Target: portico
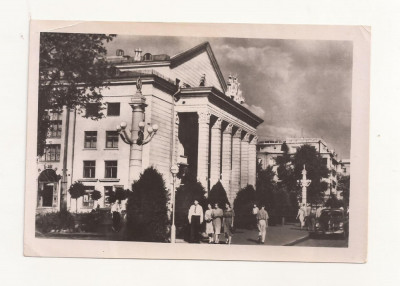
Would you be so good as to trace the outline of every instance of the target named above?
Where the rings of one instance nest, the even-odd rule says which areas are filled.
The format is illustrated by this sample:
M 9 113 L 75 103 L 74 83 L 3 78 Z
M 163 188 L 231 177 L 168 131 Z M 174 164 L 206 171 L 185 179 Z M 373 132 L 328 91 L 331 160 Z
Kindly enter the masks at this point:
M 196 162 L 196 166 L 188 166 L 192 171 L 196 172 L 197 178 L 208 192 L 220 180 L 226 191 L 229 199 L 232 204 L 238 191 L 249 184 L 255 187 L 256 167 L 256 151 L 255 144 L 257 140 L 256 129 L 262 120 L 242 106 L 213 87 L 183 88 L 180 92 L 180 98 L 176 103 L 175 109 L 179 117 L 186 118 L 191 117 L 192 125 L 185 128 L 179 128 L 179 132 L 190 133 L 196 140 L 197 152 L 190 151 L 187 139 L 181 139 L 178 145 L 184 154 L 188 156 L 188 162 Z M 193 130 L 197 130 L 197 134 L 193 134 Z M 197 160 L 189 156 L 196 156 Z M 182 138 L 185 136 L 177 136 Z

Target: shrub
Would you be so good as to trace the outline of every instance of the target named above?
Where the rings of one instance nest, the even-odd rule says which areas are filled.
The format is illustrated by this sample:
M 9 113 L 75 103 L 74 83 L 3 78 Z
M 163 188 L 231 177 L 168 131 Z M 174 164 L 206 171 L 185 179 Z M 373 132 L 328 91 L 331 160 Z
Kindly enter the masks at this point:
M 89 232 L 97 232 L 102 223 L 106 220 L 107 213 L 99 211 L 93 211 L 89 213 L 82 213 L 76 214 L 76 220 L 79 221 L 79 226 L 82 231 Z
M 73 229 L 75 225 L 75 221 L 73 216 L 69 211 L 63 210 L 64 211 L 42 214 L 36 214 L 36 220 L 35 224 L 36 226 L 36 230 L 45 233 L 52 231 L 68 230 Z
M 152 167 L 145 169 L 140 176 L 140 179 L 133 184 L 133 192 L 129 195 L 127 207 L 127 237 L 129 240 L 155 242 L 166 242 L 169 236 L 168 230 L 169 224 L 167 210 L 167 205 L 169 197 L 162 176 L 157 170 Z
M 208 202 L 212 204 L 213 205 L 216 203 L 218 203 L 221 208 L 225 208 L 225 204 L 229 202 L 227 196 L 226 192 L 223 186 L 219 180 L 211 189 L 209 193 L 208 200 Z
M 255 217 L 252 212 L 253 207 L 255 202 L 255 191 L 252 185 L 248 185 L 242 189 L 238 192 L 234 202 L 235 219 L 235 223 L 236 227 L 243 228 L 247 228 L 249 229 L 255 226 Z

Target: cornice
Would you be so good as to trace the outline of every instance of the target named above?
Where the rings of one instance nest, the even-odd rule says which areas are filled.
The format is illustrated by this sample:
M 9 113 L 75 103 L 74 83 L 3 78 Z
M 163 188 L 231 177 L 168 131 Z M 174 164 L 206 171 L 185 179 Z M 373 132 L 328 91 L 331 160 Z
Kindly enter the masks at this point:
M 217 106 L 226 111 L 250 125 L 251 127 L 256 128 L 263 122 L 263 120 L 243 106 L 232 99 L 228 97 L 223 93 L 217 89 L 213 87 L 192 87 L 188 88 L 182 88 L 180 92 L 182 98 L 187 97 L 187 98 L 194 97 L 208 97 L 209 102 Z

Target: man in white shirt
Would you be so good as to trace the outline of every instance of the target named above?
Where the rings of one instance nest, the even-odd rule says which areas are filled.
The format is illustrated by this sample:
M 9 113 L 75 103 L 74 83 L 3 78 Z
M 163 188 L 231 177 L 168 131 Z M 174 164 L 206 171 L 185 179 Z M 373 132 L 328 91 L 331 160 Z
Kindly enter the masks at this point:
M 194 200 L 194 204 L 189 208 L 188 216 L 188 220 L 190 225 L 190 242 L 193 243 L 199 243 L 200 241 L 199 236 L 200 226 L 203 222 L 203 210 L 201 206 L 198 201 L 199 200 Z

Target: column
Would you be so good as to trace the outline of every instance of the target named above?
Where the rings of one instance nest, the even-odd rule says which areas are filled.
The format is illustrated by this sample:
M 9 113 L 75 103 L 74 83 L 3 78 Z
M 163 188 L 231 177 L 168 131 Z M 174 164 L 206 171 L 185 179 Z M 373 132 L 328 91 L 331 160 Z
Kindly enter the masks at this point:
M 240 188 L 240 183 L 241 161 L 241 137 L 242 129 L 239 128 L 233 135 L 232 138 L 232 161 L 231 182 L 231 186 L 229 195 L 229 199 L 232 204 L 233 202 L 235 197 Z
M 221 118 L 217 118 L 217 119 L 211 128 L 211 151 L 210 174 L 210 188 L 211 188 L 220 180 L 221 176 L 221 126 L 222 120 Z
M 175 111 L 174 117 L 173 136 L 172 141 L 173 139 L 172 147 L 173 145 L 172 157 L 173 157 L 171 161 L 172 163 L 172 165 L 179 163 L 180 158 L 178 157 L 182 154 L 179 154 L 179 125 L 180 121 L 179 118 L 179 114 L 176 112 Z
M 243 188 L 246 187 L 248 183 L 249 163 L 249 140 L 250 134 L 248 133 L 247 132 L 241 142 L 241 181 L 240 185 L 242 189 Z
M 130 144 L 130 151 L 129 174 L 129 189 L 131 189 L 134 181 L 138 180 L 142 171 L 142 145 L 134 144 Z M 130 105 L 132 109 L 131 135 L 131 139 L 134 143 L 138 138 L 138 133 L 140 129 L 138 124 L 143 121 L 143 117 L 146 105 L 144 97 L 138 99 L 132 98 Z
M 253 186 L 255 189 L 256 185 L 256 172 L 257 158 L 257 154 L 256 147 L 258 138 L 259 137 L 255 136 L 251 139 L 249 146 L 249 155 L 248 178 L 248 184 Z
M 209 130 L 210 118 L 211 114 L 207 111 L 203 111 L 198 113 L 198 152 L 197 173 L 197 177 L 198 181 L 202 184 L 206 191 L 208 190 L 208 168 L 209 164 L 208 160 L 209 150 Z
M 229 194 L 231 177 L 232 157 L 232 132 L 233 124 L 229 123 L 223 132 L 222 139 L 222 174 L 221 181 L 228 195 Z

